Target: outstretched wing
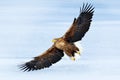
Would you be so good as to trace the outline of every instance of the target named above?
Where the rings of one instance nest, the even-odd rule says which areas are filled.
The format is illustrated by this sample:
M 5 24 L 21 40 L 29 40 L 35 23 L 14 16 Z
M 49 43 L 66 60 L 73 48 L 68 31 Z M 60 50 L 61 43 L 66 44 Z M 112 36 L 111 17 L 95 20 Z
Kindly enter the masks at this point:
M 41 55 L 34 58 L 34 60 L 32 60 L 28 62 L 27 62 L 24 64 L 20 66 L 21 70 L 25 71 L 29 71 L 33 70 L 31 71 L 41 69 L 49 67 L 53 64 L 59 61 L 64 55 L 63 51 L 56 48 L 56 47 L 53 46 L 46 51 L 46 52 Z
M 94 10 L 94 7 L 90 4 L 86 3 L 88 4 L 83 4 L 83 6 L 84 7 L 80 8 L 80 14 L 77 19 L 75 18 L 72 25 L 68 31 L 67 31 L 63 37 L 66 41 L 71 42 L 75 42 L 81 40 L 82 38 L 88 30 L 90 26 L 90 22 L 91 23 Z

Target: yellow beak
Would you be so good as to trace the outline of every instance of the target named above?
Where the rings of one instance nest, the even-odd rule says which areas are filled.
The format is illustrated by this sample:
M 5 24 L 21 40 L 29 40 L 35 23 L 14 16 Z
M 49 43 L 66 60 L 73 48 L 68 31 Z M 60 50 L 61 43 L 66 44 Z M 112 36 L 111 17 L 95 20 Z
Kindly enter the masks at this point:
M 53 38 L 52 42 L 56 42 L 55 38 L 54 40 Z

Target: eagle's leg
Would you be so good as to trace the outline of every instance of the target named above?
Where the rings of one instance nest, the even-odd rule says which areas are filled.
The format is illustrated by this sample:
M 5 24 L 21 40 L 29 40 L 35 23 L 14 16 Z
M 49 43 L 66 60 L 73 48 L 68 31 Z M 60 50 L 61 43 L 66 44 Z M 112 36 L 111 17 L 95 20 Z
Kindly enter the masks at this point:
M 69 56 L 71 60 L 75 61 L 75 53 L 79 54 L 80 56 L 80 52 L 78 47 L 73 44 L 72 45 L 68 46 L 70 47 L 64 48 L 64 52 Z
M 65 53 L 69 56 L 71 60 L 75 61 L 75 51 L 73 50 L 68 50 L 70 49 L 66 50 L 65 49 Z
M 79 54 L 80 56 L 80 51 L 78 47 L 75 46 L 74 49 L 75 53 Z
M 75 61 L 75 51 L 73 51 L 75 50 L 71 51 L 72 56 L 69 58 L 74 61 Z

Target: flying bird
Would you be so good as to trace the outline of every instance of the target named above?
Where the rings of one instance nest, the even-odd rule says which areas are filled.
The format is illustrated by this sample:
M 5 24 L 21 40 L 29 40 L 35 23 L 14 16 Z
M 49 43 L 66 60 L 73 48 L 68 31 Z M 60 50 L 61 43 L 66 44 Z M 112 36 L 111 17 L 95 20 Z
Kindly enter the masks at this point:
M 72 60 L 75 60 L 75 53 L 76 53 L 80 54 L 80 50 L 79 49 L 74 43 L 81 40 L 84 36 L 85 34 L 89 29 L 92 19 L 93 13 L 94 13 L 94 9 L 93 5 L 92 5 L 88 3 L 85 4 L 84 2 L 83 5 L 80 9 L 80 13 L 78 17 L 76 19 L 75 17 L 71 26 L 68 30 L 62 37 L 58 38 L 56 38 L 52 40 L 54 43 L 51 47 L 40 55 L 36 57 L 34 57 L 34 59 L 30 61 L 25 63 L 20 66 L 21 70 L 25 71 L 29 71 L 38 70 L 50 67 L 53 64 L 57 62 L 62 59 L 62 58 L 64 55 L 65 52 Z

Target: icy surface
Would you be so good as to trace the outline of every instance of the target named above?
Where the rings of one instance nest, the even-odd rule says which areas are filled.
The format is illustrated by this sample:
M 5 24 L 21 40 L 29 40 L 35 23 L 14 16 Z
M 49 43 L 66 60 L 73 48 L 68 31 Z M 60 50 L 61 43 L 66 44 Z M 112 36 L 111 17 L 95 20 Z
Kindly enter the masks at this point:
M 86 1 L 82 0 L 63 0 L 65 1 L 59 0 L 18 0 L 0 0 L 0 80 L 120 80 L 120 16 L 120 7 L 119 9 L 120 1 L 118 0 L 111 0 L 107 1 L 103 0 Z M 63 59 L 49 68 L 41 70 L 29 72 L 24 72 L 20 71 L 18 66 L 23 63 L 32 59 L 32 57 L 36 56 L 40 54 L 49 48 L 52 44 L 51 40 L 56 37 L 58 37 L 62 36 L 69 27 L 71 24 L 74 18 L 78 16 L 79 12 L 79 8 L 82 4 L 84 2 L 92 2 L 95 7 L 95 11 L 92 24 L 90 29 L 80 43 L 82 44 L 83 50 L 81 57 L 76 60 L 77 61 L 72 61 L 66 56 L 62 58 Z

